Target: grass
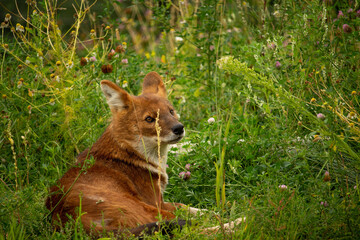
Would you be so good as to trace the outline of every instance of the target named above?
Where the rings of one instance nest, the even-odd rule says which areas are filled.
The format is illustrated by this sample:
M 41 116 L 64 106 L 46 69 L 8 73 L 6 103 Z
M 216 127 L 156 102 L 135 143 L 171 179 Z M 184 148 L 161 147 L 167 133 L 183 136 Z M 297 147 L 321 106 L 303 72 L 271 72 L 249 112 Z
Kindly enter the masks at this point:
M 77 154 L 94 143 L 107 126 L 110 113 L 99 87 L 100 80 L 109 79 L 135 95 L 139 93 L 142 78 L 150 71 L 157 71 L 164 77 L 170 98 L 186 127 L 187 136 L 181 149 L 174 148 L 169 154 L 169 184 L 165 194 L 166 201 L 180 202 L 212 211 L 192 219 L 197 225 L 178 232 L 175 239 L 203 239 L 199 229 L 217 225 L 246 215 L 246 223 L 239 225 L 233 235 L 221 231 L 210 238 L 257 239 L 325 239 L 331 238 L 359 239 L 359 191 L 360 111 L 359 107 L 360 85 L 359 79 L 360 49 L 360 12 L 357 2 L 325 1 L 306 2 L 292 1 L 279 2 L 241 1 L 163 1 L 130 2 L 114 1 L 92 2 L 80 1 L 72 6 L 45 0 L 37 3 L 27 1 L 27 9 L 11 12 L 11 2 L 7 7 L 2 4 L 2 21 L 0 51 L 0 122 L 1 126 L 0 145 L 0 239 L 86 239 L 90 237 L 83 231 L 79 219 L 72 220 L 59 232 L 54 231 L 46 217 L 49 213 L 43 204 L 50 186 L 71 167 Z M 148 239 L 166 239 L 166 235 L 156 234 Z M 185 212 L 179 212 L 179 218 L 190 218 Z M 68 10 L 55 10 L 66 5 Z M 182 172 L 189 172 L 184 179 Z

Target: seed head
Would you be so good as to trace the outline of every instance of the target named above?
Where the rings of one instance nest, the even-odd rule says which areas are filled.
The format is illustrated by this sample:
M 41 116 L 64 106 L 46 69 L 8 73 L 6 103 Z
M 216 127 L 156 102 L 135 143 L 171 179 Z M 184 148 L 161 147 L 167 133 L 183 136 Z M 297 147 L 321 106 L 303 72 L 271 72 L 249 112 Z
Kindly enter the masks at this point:
M 113 69 L 112 65 L 108 64 L 109 65 L 102 65 L 101 69 L 103 73 L 108 74 L 106 73 L 110 73 L 114 70 Z
M 82 57 L 80 61 L 80 65 L 83 66 L 87 65 L 87 61 L 88 62 L 86 58 L 84 57 Z
M 352 28 L 347 24 L 344 24 L 342 28 L 343 28 L 344 33 L 351 33 L 352 32 Z
M 125 51 L 124 47 L 122 45 L 118 45 L 115 50 L 115 52 L 120 53 L 124 53 Z

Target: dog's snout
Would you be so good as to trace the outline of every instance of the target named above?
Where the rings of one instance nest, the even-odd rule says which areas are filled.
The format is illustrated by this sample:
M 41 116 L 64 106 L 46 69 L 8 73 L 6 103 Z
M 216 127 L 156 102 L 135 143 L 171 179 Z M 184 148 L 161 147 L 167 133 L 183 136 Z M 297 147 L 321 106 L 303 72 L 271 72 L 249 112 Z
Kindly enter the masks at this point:
M 178 124 L 173 127 L 172 128 L 173 133 L 177 135 L 180 135 L 184 133 L 184 126 L 182 124 Z

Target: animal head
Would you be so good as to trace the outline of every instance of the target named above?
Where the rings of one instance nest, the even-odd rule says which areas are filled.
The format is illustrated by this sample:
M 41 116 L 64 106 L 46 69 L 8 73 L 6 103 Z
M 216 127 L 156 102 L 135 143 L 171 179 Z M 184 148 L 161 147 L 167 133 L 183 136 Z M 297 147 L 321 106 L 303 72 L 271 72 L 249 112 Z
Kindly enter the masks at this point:
M 176 143 L 182 139 L 185 134 L 184 127 L 179 121 L 178 116 L 172 105 L 167 99 L 167 95 L 165 87 L 160 75 L 155 72 L 151 72 L 144 77 L 142 93 L 138 96 L 133 96 L 128 93 L 112 82 L 107 80 L 101 81 L 101 87 L 112 112 L 113 117 L 110 126 L 113 136 L 118 142 L 125 141 L 141 153 L 152 155 L 151 151 L 155 151 L 154 155 L 156 155 L 159 139 L 162 151 L 165 151 L 167 145 Z M 156 126 L 157 121 L 158 127 Z

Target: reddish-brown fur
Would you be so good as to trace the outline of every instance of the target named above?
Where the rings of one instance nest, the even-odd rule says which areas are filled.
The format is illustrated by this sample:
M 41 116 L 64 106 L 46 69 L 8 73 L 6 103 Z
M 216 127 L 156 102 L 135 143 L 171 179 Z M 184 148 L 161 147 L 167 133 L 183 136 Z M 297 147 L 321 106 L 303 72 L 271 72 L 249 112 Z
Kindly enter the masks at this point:
M 132 96 L 112 82 L 104 80 L 101 85 L 113 115 L 111 123 L 100 138 L 91 147 L 80 154 L 77 159 L 77 165 L 66 172 L 64 176 L 59 180 L 57 185 L 50 188 L 51 193 L 46 202 L 46 206 L 52 213 L 52 221 L 61 225 L 68 221 L 68 214 L 74 218 L 78 216 L 77 210 L 81 201 L 81 221 L 86 231 L 104 229 L 108 230 L 129 229 L 142 225 L 158 221 L 159 214 L 165 219 L 169 220 L 174 218 L 175 205 L 163 201 L 162 195 L 167 183 L 166 166 L 167 145 L 178 141 L 184 136 L 183 127 L 167 98 L 166 90 L 160 76 L 153 71 L 145 77 L 141 96 Z M 158 123 L 161 129 L 159 137 L 161 141 L 160 147 L 161 161 L 158 156 L 157 134 L 155 125 L 156 121 L 149 121 L 156 118 L 159 112 L 159 118 Z M 96 163 L 86 169 L 87 159 L 94 158 Z

